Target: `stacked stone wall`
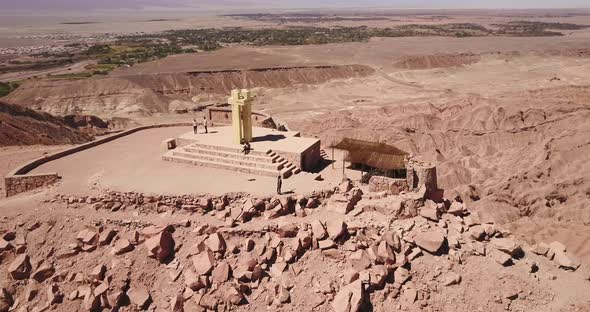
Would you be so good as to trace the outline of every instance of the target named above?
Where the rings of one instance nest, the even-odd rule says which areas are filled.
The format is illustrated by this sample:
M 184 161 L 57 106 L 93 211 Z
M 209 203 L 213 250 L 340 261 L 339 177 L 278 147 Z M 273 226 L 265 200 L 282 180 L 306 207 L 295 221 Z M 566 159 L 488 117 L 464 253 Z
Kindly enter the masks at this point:
M 5 177 L 5 182 L 6 196 L 8 197 L 12 196 L 35 189 L 53 184 L 59 180 L 59 176 L 55 173 L 50 173 L 46 174 L 22 175 L 17 175 L 9 176 Z
M 369 192 L 387 192 L 391 194 L 397 195 L 402 191 L 406 191 L 410 188 L 408 188 L 407 179 L 398 179 L 381 176 L 372 176 L 369 181 Z
M 437 175 L 436 166 L 430 163 L 426 163 L 413 161 L 409 161 L 407 165 L 407 175 L 406 180 L 410 190 L 417 189 L 424 185 L 428 192 L 434 191 L 438 189 L 437 179 Z

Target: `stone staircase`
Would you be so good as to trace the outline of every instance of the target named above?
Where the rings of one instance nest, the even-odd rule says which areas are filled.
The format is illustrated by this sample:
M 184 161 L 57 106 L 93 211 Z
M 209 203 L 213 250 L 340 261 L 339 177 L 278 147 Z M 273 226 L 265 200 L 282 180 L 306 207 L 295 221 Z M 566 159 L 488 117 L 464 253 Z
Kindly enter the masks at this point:
M 167 152 L 163 156 L 163 160 L 174 162 L 191 164 L 197 166 L 236 171 L 250 174 L 275 177 L 280 174 L 284 178 L 288 178 L 294 174 L 298 174 L 302 170 L 271 150 L 262 151 L 258 150 L 252 150 L 246 155 L 242 153 L 242 148 L 238 148 L 198 143 L 193 143 L 188 145 L 171 150 Z

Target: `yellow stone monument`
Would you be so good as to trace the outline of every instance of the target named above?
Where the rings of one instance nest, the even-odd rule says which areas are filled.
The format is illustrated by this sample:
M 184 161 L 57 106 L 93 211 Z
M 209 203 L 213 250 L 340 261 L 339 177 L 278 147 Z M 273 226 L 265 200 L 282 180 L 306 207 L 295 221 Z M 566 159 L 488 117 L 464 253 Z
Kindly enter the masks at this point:
M 249 90 L 245 89 L 240 90 L 236 89 L 231 91 L 231 96 L 228 100 L 228 104 L 231 104 L 232 111 L 233 144 L 241 144 L 252 141 L 252 126 L 251 111 L 252 113 L 251 105 L 253 98 Z

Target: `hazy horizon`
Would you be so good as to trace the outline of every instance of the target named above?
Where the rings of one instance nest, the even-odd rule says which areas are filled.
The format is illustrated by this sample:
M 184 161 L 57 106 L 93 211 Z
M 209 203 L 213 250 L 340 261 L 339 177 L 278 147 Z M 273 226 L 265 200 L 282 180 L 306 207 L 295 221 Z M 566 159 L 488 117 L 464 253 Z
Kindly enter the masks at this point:
M 490 1 L 444 0 L 391 1 L 381 0 L 371 0 L 367 1 L 353 0 L 324 0 L 320 1 L 306 0 L 289 0 L 280 2 L 268 0 L 201 0 L 197 1 L 183 0 L 104 0 L 100 1 L 72 0 L 53 0 L 49 2 L 42 0 L 22 0 L 6 2 L 0 5 L 0 11 L 25 11 L 31 13 L 68 11 L 96 11 L 129 10 L 151 11 L 164 10 L 168 11 L 179 10 L 235 11 L 244 10 L 250 11 L 255 10 L 306 9 L 323 9 L 372 8 L 411 9 L 561 9 L 590 8 L 590 0 L 566 0 L 562 1 L 546 0 L 528 0 L 514 1 L 506 0 Z

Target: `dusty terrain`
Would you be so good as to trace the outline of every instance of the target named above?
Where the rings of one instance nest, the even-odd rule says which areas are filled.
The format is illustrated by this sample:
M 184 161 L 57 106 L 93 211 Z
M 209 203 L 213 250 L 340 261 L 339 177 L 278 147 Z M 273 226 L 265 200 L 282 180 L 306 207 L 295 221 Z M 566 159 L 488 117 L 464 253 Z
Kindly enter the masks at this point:
M 267 192 L 273 181 L 260 179 L 249 185 L 263 191 L 231 196 L 224 202 L 216 191 L 224 188 L 222 173 L 178 166 L 168 172 L 158 163 L 161 140 L 176 133 L 173 129 L 143 133 L 47 165 L 37 170 L 61 170 L 66 178 L 58 186 L 0 201 L 0 233 L 16 232 L 12 250 L 0 258 L 4 269 L 26 250 L 34 272 L 50 263 L 55 271 L 44 281 L 15 282 L 16 286 L 3 285 L 21 307 L 43 307 L 55 292 L 48 287 L 54 282 L 66 298 L 52 308 L 69 312 L 99 304 L 107 308 L 121 291 L 130 295 L 129 288 L 149 292 L 152 311 L 175 311 L 176 302 L 187 311 L 198 311 L 218 305 L 217 309 L 301 311 L 352 311 L 360 289 L 345 293 L 357 251 L 374 252 L 390 230 L 400 235 L 405 247 L 395 251 L 395 257 L 412 258 L 409 264 L 387 266 L 388 281 L 381 284 L 383 258 L 373 256 L 356 280 L 367 285 L 363 310 L 496 311 L 588 311 L 590 248 L 590 164 L 590 83 L 590 30 L 585 28 L 557 37 L 373 38 L 369 42 L 302 46 L 230 47 L 213 52 L 177 55 L 127 68 L 119 68 L 105 77 L 82 79 L 28 80 L 3 100 L 57 115 L 90 114 L 105 118 L 124 117 L 142 124 L 190 120 L 200 113 L 178 114 L 174 111 L 224 102 L 230 88 L 253 87 L 257 97 L 254 108 L 271 114 L 292 129 L 321 139 L 325 150 L 338 138 L 349 137 L 387 142 L 437 165 L 439 184 L 449 202 L 436 208 L 441 221 L 435 222 L 419 215 L 433 206 L 412 211 L 382 212 L 399 200 L 363 190 L 359 214 L 336 215 L 328 209 L 331 196 L 344 194 L 332 184 L 296 188 L 291 200 L 296 202 L 302 193 L 321 202 L 320 207 L 303 210 L 287 204 L 287 195 L 275 200 Z M 400 23 L 474 22 L 489 25 L 516 20 L 590 24 L 585 14 L 522 12 L 499 12 L 389 16 L 385 19 L 317 21 L 312 25 L 359 25 L 384 26 Z M 343 219 L 349 230 L 334 237 L 336 247 L 320 248 L 317 236 L 312 245 L 292 253 L 293 241 L 284 236 L 277 242 L 279 224 L 294 223 L 302 245 L 316 220 L 327 222 Z M 215 237 L 220 232 L 228 247 L 215 252 L 215 267 L 233 269 L 232 277 L 212 283 L 209 271 L 195 281 L 191 257 L 212 248 L 199 244 L 206 236 Z M 156 234 L 143 232 L 151 225 L 171 225 L 177 253 L 162 264 L 147 255 L 145 240 Z M 213 27 L 222 21 L 253 27 L 277 26 L 277 21 L 221 18 L 142 23 L 135 25 L 161 31 L 169 26 Z M 568 256 L 582 264 L 574 273 L 534 251 L 540 246 L 556 241 L 565 244 Z M 16 163 L 38 157 L 44 147 L 25 149 L 11 147 L 2 149 L 2 171 L 8 172 Z M 514 255 L 511 266 L 502 266 L 495 239 L 511 238 L 524 250 L 524 257 Z M 415 235 L 436 230 L 445 234 L 443 249 L 431 253 L 415 242 Z M 87 227 L 100 234 L 116 229 L 117 237 L 103 245 L 92 234 L 87 244 L 77 235 Z M 250 206 L 246 197 L 270 203 L 257 207 L 253 220 L 242 220 L 242 208 Z M 456 218 L 447 211 L 458 194 L 468 211 Z M 105 31 L 110 25 L 99 23 L 80 26 L 76 35 Z M 203 197 L 223 202 L 225 207 L 192 210 Z M 206 184 L 191 191 L 190 176 L 219 177 Z M 107 278 L 97 279 L 88 271 L 101 263 L 107 267 Z M 133 153 L 135 143 L 149 143 L 150 157 Z M 121 192 L 156 192 L 154 201 L 146 195 L 107 193 L 109 187 Z M 111 251 L 127 241 L 133 251 L 112 256 Z M 244 278 L 240 258 L 256 258 Z M 132 296 L 121 311 L 137 309 L 138 296 Z M 88 287 L 109 289 L 99 295 L 83 296 Z M 70 33 L 73 26 L 54 23 L 51 29 Z M 275 201 L 282 201 L 279 218 L 269 212 Z M 29 301 L 25 286 L 42 290 Z M 176 201 L 161 194 L 195 194 Z M 234 306 L 238 292 L 249 302 Z M 247 237 L 253 239 L 256 249 L 249 251 Z M 462 229 L 454 246 L 457 221 Z M 402 276 L 407 268 L 412 273 L 409 282 Z M 228 185 L 227 192 L 244 190 Z M 92 187 L 102 180 L 108 187 Z M 333 306 L 344 301 L 353 307 Z M 3 281 L 12 281 L 2 269 Z M 264 278 L 251 277 L 262 270 Z M 482 237 L 473 238 L 485 226 Z M 56 257 L 69 252 L 69 258 Z
M 66 125 L 62 120 L 46 113 L 42 113 L 17 105 L 0 102 L 0 146 L 27 145 L 31 145 L 40 144 L 45 145 L 68 144 L 78 144 L 90 141 L 92 137 Z

